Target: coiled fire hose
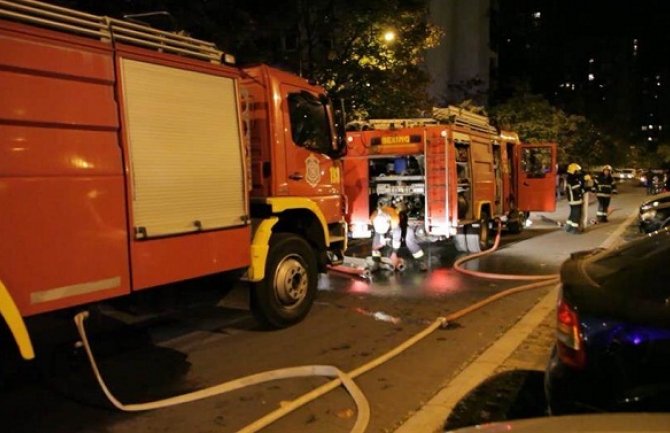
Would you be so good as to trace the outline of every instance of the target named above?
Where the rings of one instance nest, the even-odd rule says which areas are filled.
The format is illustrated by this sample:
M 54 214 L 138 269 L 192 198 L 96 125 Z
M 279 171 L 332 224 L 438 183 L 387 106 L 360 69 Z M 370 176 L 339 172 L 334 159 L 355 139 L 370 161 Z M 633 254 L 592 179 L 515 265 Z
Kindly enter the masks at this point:
M 414 345 L 438 329 L 502 298 L 518 293 L 558 283 L 558 274 L 538 275 L 534 276 L 495 274 L 469 270 L 462 267 L 465 262 L 494 252 L 499 246 L 501 229 L 499 222 L 497 235 L 493 246 L 488 250 L 458 259 L 454 264 L 454 269 L 469 276 L 491 279 L 532 280 L 536 282 L 510 288 L 495 294 L 467 307 L 445 316 L 438 317 L 426 328 L 379 357 L 347 373 L 343 372 L 336 367 L 325 365 L 312 365 L 273 370 L 244 377 L 196 391 L 156 401 L 136 404 L 125 404 L 120 402 L 109 390 L 99 370 L 87 337 L 84 321 L 88 316 L 88 312 L 80 312 L 75 317 L 75 323 L 93 372 L 103 392 L 110 402 L 119 410 L 130 412 L 151 410 L 173 406 L 219 395 L 235 390 L 273 380 L 313 376 L 332 377 L 332 380 L 297 398 L 241 429 L 237 433 L 251 433 L 259 431 L 279 419 L 340 386 L 344 386 L 356 404 L 357 408 L 357 417 L 351 433 L 363 433 L 367 427 L 370 415 L 369 403 L 360 389 L 355 383 L 354 379 L 385 363 Z

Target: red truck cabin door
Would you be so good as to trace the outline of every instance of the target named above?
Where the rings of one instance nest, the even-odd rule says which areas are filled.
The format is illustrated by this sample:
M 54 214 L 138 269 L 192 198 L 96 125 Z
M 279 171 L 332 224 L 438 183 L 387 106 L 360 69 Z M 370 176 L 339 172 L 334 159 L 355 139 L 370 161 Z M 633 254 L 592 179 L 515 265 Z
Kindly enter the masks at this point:
M 326 109 L 317 96 L 298 87 L 287 85 L 282 85 L 282 92 L 287 108 L 283 113 L 284 117 L 285 154 L 288 191 L 288 196 L 309 197 L 335 195 L 339 193 L 338 187 L 340 183 L 340 169 L 326 153 L 332 148 L 331 138 L 334 132 L 330 130 Z
M 550 143 L 540 144 L 523 144 L 518 147 L 516 166 L 518 174 L 517 178 L 518 208 L 522 211 L 541 211 L 550 212 L 555 210 L 556 206 L 556 144 Z

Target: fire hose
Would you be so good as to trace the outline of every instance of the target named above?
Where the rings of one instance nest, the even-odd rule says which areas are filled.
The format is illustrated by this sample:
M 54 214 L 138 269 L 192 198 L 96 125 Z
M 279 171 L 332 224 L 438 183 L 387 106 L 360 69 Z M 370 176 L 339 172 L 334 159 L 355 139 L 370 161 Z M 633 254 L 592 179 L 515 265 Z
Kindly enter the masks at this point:
M 367 427 L 370 415 L 369 403 L 360 389 L 355 383 L 354 379 L 385 363 L 402 353 L 440 328 L 445 328 L 449 323 L 459 319 L 500 299 L 514 294 L 550 285 L 558 282 L 558 274 L 534 275 L 513 275 L 488 273 L 466 269 L 462 266 L 465 262 L 478 258 L 496 251 L 500 242 L 501 225 L 499 221 L 497 235 L 493 246 L 488 250 L 460 258 L 454 264 L 454 269 L 466 275 L 480 278 L 514 280 L 530 280 L 534 282 L 510 288 L 488 297 L 467 307 L 447 315 L 436 318 L 429 326 L 382 355 L 363 365 L 347 373 L 343 372 L 336 367 L 327 365 L 309 365 L 268 371 L 240 378 L 200 390 L 156 401 L 136 404 L 125 404 L 120 402 L 109 390 L 99 370 L 85 331 L 85 320 L 88 316 L 88 312 L 80 312 L 75 317 L 75 323 L 84 348 L 94 374 L 102 391 L 113 406 L 122 411 L 132 412 L 151 410 L 173 406 L 219 395 L 249 386 L 280 379 L 315 376 L 330 377 L 334 379 L 291 401 L 241 429 L 237 433 L 249 433 L 256 432 L 312 401 L 341 386 L 345 388 L 355 402 L 357 409 L 357 417 L 351 433 L 363 433 Z

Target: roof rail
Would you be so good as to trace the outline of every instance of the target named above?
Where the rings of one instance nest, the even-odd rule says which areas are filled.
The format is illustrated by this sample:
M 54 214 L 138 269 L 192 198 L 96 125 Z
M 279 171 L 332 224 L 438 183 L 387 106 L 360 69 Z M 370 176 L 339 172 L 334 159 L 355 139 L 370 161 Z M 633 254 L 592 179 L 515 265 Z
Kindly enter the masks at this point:
M 114 40 L 159 51 L 182 55 L 209 61 L 213 63 L 220 63 L 224 57 L 224 53 L 217 48 L 214 43 L 156 29 L 148 26 L 108 17 L 90 14 L 34 0 L 0 0 L 0 17 L 77 34 L 109 42 Z M 225 55 L 226 62 L 233 56 Z

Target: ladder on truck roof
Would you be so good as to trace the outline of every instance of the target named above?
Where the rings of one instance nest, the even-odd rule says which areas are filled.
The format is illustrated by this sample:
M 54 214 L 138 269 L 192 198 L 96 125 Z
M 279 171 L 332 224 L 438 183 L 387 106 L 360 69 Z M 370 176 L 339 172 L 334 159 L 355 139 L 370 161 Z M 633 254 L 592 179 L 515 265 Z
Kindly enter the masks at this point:
M 0 0 L 0 18 L 12 20 L 55 29 L 66 32 L 77 34 L 110 42 L 117 41 L 133 45 L 204 60 L 214 63 L 221 63 L 222 59 L 228 63 L 234 63 L 234 57 L 224 53 L 213 43 L 182 35 L 123 20 L 91 14 L 34 0 Z
M 488 117 L 474 113 L 463 108 L 452 106 L 445 108 L 433 108 L 433 118 L 410 118 L 388 119 L 371 119 L 367 121 L 374 129 L 383 130 L 444 124 L 453 124 L 463 126 L 467 126 L 474 130 L 487 133 L 497 134 L 497 129 L 490 124 Z
M 441 123 L 447 123 L 470 127 L 475 130 L 483 132 L 496 134 L 497 132 L 496 128 L 491 125 L 488 117 L 486 116 L 474 113 L 463 108 L 452 106 L 444 108 L 433 107 L 433 117 Z

